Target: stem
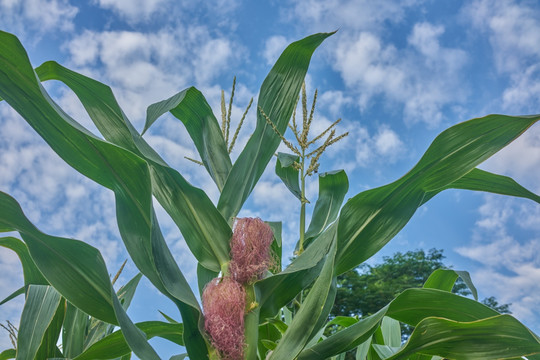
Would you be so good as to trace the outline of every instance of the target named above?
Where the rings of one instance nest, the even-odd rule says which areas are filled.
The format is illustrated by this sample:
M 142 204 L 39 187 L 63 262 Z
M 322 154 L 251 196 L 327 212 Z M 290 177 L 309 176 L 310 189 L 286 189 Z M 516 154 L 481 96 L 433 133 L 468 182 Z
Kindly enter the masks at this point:
M 305 198 L 305 173 L 304 175 L 305 167 L 305 150 L 302 146 L 301 167 L 301 198 L 300 221 L 300 236 L 298 254 L 299 256 L 303 252 L 304 248 L 305 232 L 305 207 L 306 203 Z
M 258 331 L 260 308 L 256 301 L 255 291 L 253 285 L 245 285 L 246 295 L 246 301 L 247 313 L 245 316 L 245 321 L 244 325 L 245 331 L 245 339 L 246 347 L 244 359 L 247 360 L 257 360 Z

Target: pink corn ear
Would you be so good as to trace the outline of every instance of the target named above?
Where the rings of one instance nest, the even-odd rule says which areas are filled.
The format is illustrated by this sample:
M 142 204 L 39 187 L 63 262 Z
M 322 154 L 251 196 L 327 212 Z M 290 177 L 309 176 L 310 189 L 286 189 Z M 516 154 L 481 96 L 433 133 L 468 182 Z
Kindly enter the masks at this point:
M 219 350 L 223 360 L 239 360 L 243 359 L 244 345 L 244 319 L 246 296 L 243 286 L 229 277 L 223 278 L 216 278 L 209 282 L 204 289 L 202 297 L 203 307 L 205 315 L 205 328 L 211 338 L 212 343 L 215 348 Z
M 273 233 L 270 226 L 258 218 L 238 218 L 235 225 L 231 242 L 231 261 L 229 266 L 229 270 L 234 279 L 240 283 L 245 284 L 261 278 L 264 273 L 273 265 L 273 259 L 271 253 L 270 247 L 273 240 Z

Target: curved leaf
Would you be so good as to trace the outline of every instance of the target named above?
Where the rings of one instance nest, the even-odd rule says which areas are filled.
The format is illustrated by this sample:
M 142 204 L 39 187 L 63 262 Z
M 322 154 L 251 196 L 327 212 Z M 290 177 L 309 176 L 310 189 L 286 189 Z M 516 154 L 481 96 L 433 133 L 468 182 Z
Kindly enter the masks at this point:
M 48 283 L 34 263 L 29 253 L 26 245 L 20 240 L 16 238 L 12 237 L 4 237 L 0 239 L 0 246 L 8 248 L 14 251 L 18 256 L 21 262 L 23 270 L 24 281 L 26 288 L 29 284 L 44 285 L 48 285 Z
M 118 324 L 112 307 L 111 294 L 112 289 L 104 261 L 97 249 L 81 241 L 50 236 L 42 233 L 26 218 L 17 202 L 7 194 L 0 192 L 0 228 L 9 231 L 19 231 L 28 248 L 31 257 L 38 268 L 51 285 L 69 301 L 89 314 L 110 323 Z
M 76 240 L 55 237 L 41 233 L 24 215 L 18 203 L 5 193 L 0 192 L 0 231 L 18 231 L 27 245 L 31 256 L 38 268 L 51 285 L 69 301 L 89 314 L 105 321 L 115 324 L 120 324 L 135 353 L 146 359 L 159 359 L 159 357 L 146 341 L 144 335 L 135 328 L 122 307 L 112 287 L 104 261 L 99 251 L 86 243 Z
M 2 305 L 7 302 L 19 296 L 20 295 L 25 294 L 25 286 L 22 287 L 16 290 L 1 301 L 0 300 L 0 305 Z
M 53 321 L 58 309 L 61 304 L 62 297 L 53 287 L 46 285 L 30 285 L 28 289 L 27 298 L 23 310 L 17 340 L 17 360 L 34 360 L 43 341 L 47 330 Z
M 336 248 L 335 241 L 335 236 L 333 236 L 332 244 L 322 269 L 320 275 L 315 282 L 299 310 L 276 347 L 269 358 L 269 360 L 288 360 L 296 357 L 301 351 L 314 333 L 318 331 L 317 324 L 313 319 L 318 319 L 323 313 L 327 300 L 332 292 L 333 284 L 335 289 L 334 260 Z
M 0 360 L 4 360 L 13 359 L 16 357 L 16 350 L 14 349 L 9 349 L 2 351 L 0 354 Z
M 347 202 L 341 212 L 338 231 L 337 273 L 340 274 L 356 266 L 371 257 L 398 233 L 409 220 L 420 205 L 424 203 L 426 193 L 441 190 L 472 171 L 476 166 L 507 145 L 540 119 L 540 115 L 515 117 L 500 115 L 490 115 L 483 118 L 474 119 L 455 125 L 444 131 L 435 139 L 419 162 L 403 177 L 388 185 L 360 193 Z
M 448 269 L 437 269 L 431 274 L 424 284 L 422 288 L 431 288 L 438 289 L 446 291 L 451 292 L 458 277 L 460 277 L 468 287 L 471 291 L 475 299 L 478 300 L 477 291 L 471 280 L 470 275 L 467 271 L 459 271 Z
M 442 356 L 446 358 L 479 360 L 490 359 L 507 359 L 536 354 L 540 354 L 540 341 L 532 332 L 510 315 L 500 315 L 472 322 L 461 322 L 438 318 L 428 318 L 420 322 L 416 327 L 405 346 L 396 354 L 387 360 L 407 359 L 410 354 L 418 353 Z
M 303 350 L 299 355 L 298 360 L 308 360 L 325 359 L 352 349 L 363 343 L 371 337 L 380 324 L 386 312 L 386 308 L 384 308 L 377 313 L 371 316 L 361 319 L 356 323 L 334 334 L 309 348 Z
M 428 317 L 439 317 L 457 321 L 474 321 L 499 315 L 497 312 L 486 306 L 473 300 L 444 291 L 432 289 L 408 289 L 396 297 L 393 301 L 373 315 L 362 319 L 346 328 L 341 330 L 316 344 L 302 351 L 298 360 L 314 360 L 327 358 L 355 348 L 370 338 L 381 324 L 385 315 L 397 320 L 415 326 Z
M 153 188 L 156 196 L 177 223 L 187 224 L 180 227 L 186 239 L 193 239 L 197 250 L 202 249 L 203 253 L 195 251 L 203 265 L 220 269 L 220 263 L 228 260 L 227 246 L 230 228 L 202 190 L 193 187 L 184 180 L 179 173 L 163 165 L 158 156 L 140 137 L 124 118 L 113 97 L 108 97 L 108 92 L 98 93 L 91 99 L 100 101 L 85 103 L 90 114 L 95 118 L 102 112 L 100 127 L 105 128 L 109 118 L 118 125 L 110 136 L 121 142 L 129 151 L 98 139 L 68 116 L 51 100 L 38 82 L 24 50 L 16 38 L 6 33 L 1 33 L 1 45 L 10 57 L 2 57 L 0 69 L 0 92 L 6 101 L 21 114 L 66 162 L 85 175 L 115 192 L 118 223 L 121 235 L 132 258 L 137 266 L 161 292 L 168 294 L 157 272 L 152 250 L 152 242 L 160 239 L 153 237 L 151 192 Z M 113 295 L 113 306 L 124 325 L 129 342 L 146 358 L 157 358 L 142 336 L 133 327 Z M 152 162 L 151 175 L 147 163 L 134 153 L 138 149 Z M 96 81 L 90 84 L 103 90 Z M 220 255 L 220 259 L 216 259 L 216 250 Z
M 313 52 L 331 33 L 321 33 L 312 35 L 291 44 L 286 48 L 268 74 L 261 87 L 258 99 L 258 105 L 272 121 L 280 132 L 284 133 L 291 116 Z M 257 110 L 257 123 L 256 128 L 245 147 L 234 164 L 231 170 L 221 194 L 217 207 L 229 223 L 235 217 L 250 194 L 281 141 L 281 139 L 267 123 L 261 113 Z
M 109 359 L 114 359 L 130 353 L 131 349 L 127 344 L 121 331 L 118 330 L 113 333 L 96 342 L 81 354 L 73 359 L 76 360 L 86 360 Z M 184 345 L 183 338 L 183 324 L 174 324 L 157 321 L 148 321 L 135 324 L 137 328 L 144 332 L 148 339 L 158 336 L 164 338 L 182 346 Z
M 193 87 L 186 89 L 166 100 L 150 105 L 147 110 L 147 114 L 145 126 L 143 133 L 163 114 L 170 111 L 176 118 L 182 121 L 186 128 L 198 151 L 202 161 L 220 191 L 222 190 L 232 165 L 220 127 L 213 113 L 211 108 L 200 91 Z
M 441 189 L 427 192 L 423 202 L 424 203 L 443 190 L 450 189 L 458 189 L 480 191 L 512 196 L 526 198 L 534 201 L 540 204 L 540 196 L 537 195 L 528 190 L 509 177 L 492 173 L 476 168 L 457 180 Z
M 312 245 L 290 263 L 290 265 L 280 273 L 270 276 L 255 283 L 255 288 L 257 295 L 257 300 L 261 308 L 260 313 L 261 319 L 271 318 L 275 316 L 281 308 L 289 302 L 303 289 L 313 282 L 313 281 L 320 273 L 324 262 L 323 259 L 327 254 L 335 236 L 337 226 L 332 225 L 315 240 Z
M 301 190 L 299 183 L 299 170 L 293 166 L 295 162 L 299 164 L 299 156 L 278 152 L 277 157 L 275 168 L 275 172 L 278 176 L 292 193 L 296 197 L 300 200 L 302 200 Z
M 319 195 L 314 207 L 311 221 L 305 235 L 306 239 L 304 246 L 307 247 L 314 237 L 318 236 L 330 224 L 335 221 L 338 215 L 349 186 L 348 178 L 344 170 L 328 172 L 319 175 Z
M 231 234 L 230 228 L 204 192 L 188 183 L 177 171 L 169 167 L 165 162 L 146 142 L 134 128 L 119 106 L 111 90 L 108 86 L 70 70 L 54 62 L 46 62 L 36 69 L 41 80 L 55 79 L 63 82 L 75 93 L 87 111 L 90 117 L 105 139 L 115 144 L 131 151 L 147 161 L 150 168 L 151 184 L 152 190 L 157 199 L 178 226 L 189 248 L 200 263 L 209 269 L 219 272 L 222 265 L 229 261 L 229 242 Z M 130 253 L 139 269 L 153 282 L 155 286 L 162 289 L 155 274 L 151 274 L 153 266 L 144 264 L 150 259 L 142 254 L 134 254 Z M 139 182 L 144 183 L 144 177 L 139 176 Z M 119 218 L 119 227 L 124 223 Z M 130 247 L 129 241 L 125 246 Z M 144 215 L 150 219 L 149 214 Z
M 90 322 L 89 316 L 85 313 L 68 302 L 66 308 L 65 318 L 63 323 L 62 344 L 62 350 L 65 357 L 70 359 L 80 354 L 84 349 L 85 338 Z

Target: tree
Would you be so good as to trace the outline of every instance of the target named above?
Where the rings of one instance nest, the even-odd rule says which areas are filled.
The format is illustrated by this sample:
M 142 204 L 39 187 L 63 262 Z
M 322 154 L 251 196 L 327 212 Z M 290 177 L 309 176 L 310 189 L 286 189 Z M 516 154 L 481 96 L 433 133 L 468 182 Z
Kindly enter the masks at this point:
M 403 291 L 410 288 L 420 288 L 432 272 L 441 268 L 449 268 L 443 263 L 444 255 L 442 249 L 432 248 L 427 253 L 423 250 L 409 251 L 405 253 L 397 252 L 392 257 L 388 256 L 383 257 L 383 262 L 372 266 L 365 263 L 354 269 L 338 276 L 338 286 L 336 300 L 330 316 L 365 316 L 373 314 L 383 307 Z M 494 296 L 481 300 L 484 304 L 501 313 L 511 313 L 509 309 L 510 304 L 499 304 Z M 452 292 L 468 297 L 471 293 L 463 281 L 458 280 Z

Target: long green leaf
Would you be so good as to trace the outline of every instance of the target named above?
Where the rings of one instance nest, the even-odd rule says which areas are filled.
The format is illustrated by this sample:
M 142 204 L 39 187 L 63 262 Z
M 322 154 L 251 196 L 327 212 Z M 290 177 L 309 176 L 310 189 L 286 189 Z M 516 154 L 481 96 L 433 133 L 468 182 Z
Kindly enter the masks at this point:
M 87 328 L 89 325 L 89 316 L 85 313 L 68 302 L 66 307 L 65 320 L 64 318 L 62 337 L 62 347 L 63 353 L 66 358 L 73 358 L 81 353 L 84 349 L 84 345 Z
M 78 324 L 77 330 L 83 330 L 83 334 L 84 344 L 80 350 L 81 351 L 74 351 L 75 354 L 72 357 L 81 353 L 83 349 L 85 349 L 92 344 L 113 332 L 115 328 L 113 325 L 94 319 L 90 320 L 90 327 L 91 327 L 87 333 L 83 329 L 79 329 L 83 324 Z M 141 272 L 133 277 L 130 281 L 118 290 L 117 295 L 122 305 L 123 309 L 127 311 L 133 297 L 142 275 Z M 74 330 L 67 332 L 70 337 L 75 336 L 79 340 L 79 335 Z M 76 340 L 78 350 L 79 348 L 78 340 Z M 85 321 L 84 325 L 86 325 Z
M 540 204 L 540 196 L 537 195 L 528 190 L 509 177 L 492 173 L 476 168 L 457 180 L 441 189 L 427 192 L 427 193 L 422 203 L 426 202 L 441 191 L 447 189 L 458 189 L 478 191 L 489 192 L 504 195 L 526 198 L 534 201 Z
M 126 342 L 122 332 L 118 330 L 90 346 L 86 351 L 73 359 L 76 360 L 87 360 L 108 359 L 112 359 L 120 357 L 131 352 L 130 348 Z M 158 336 L 169 340 L 183 347 L 184 343 L 182 338 L 183 330 L 183 324 L 174 324 L 157 321 L 148 321 L 135 324 L 138 328 L 144 332 L 149 339 Z
M 132 152 L 147 161 L 150 168 L 151 183 L 152 190 L 157 199 L 173 219 L 181 231 L 188 246 L 199 262 L 208 269 L 219 272 L 229 258 L 229 242 L 231 234 L 230 228 L 204 192 L 188 183 L 177 171 L 169 167 L 165 162 L 146 142 L 134 128 L 119 106 L 110 88 L 99 82 L 72 71 L 54 62 L 46 62 L 35 70 L 42 80 L 56 79 L 63 82 L 75 93 L 87 111 L 90 117 L 105 139 Z M 147 263 L 150 258 L 139 252 L 133 254 L 129 253 L 139 268 L 153 283 L 159 289 L 163 291 L 153 265 Z M 129 250 L 133 245 L 124 239 Z M 140 176 L 139 181 L 144 184 L 144 177 Z M 122 219 L 118 219 L 120 228 L 123 223 Z M 149 218 L 149 214 L 144 215 Z
M 49 144 L 68 164 L 95 181 L 115 191 L 117 215 L 120 233 L 128 251 L 137 266 L 161 292 L 167 293 L 157 273 L 152 252 L 152 186 L 147 162 L 132 152 L 106 142 L 94 136 L 67 115 L 50 99 L 37 79 L 22 45 L 14 36 L 1 32 L 0 37 L 0 51 L 4 56 L 0 57 L 0 94 Z M 212 204 L 202 190 L 190 187 L 177 172 L 172 173 L 172 169 L 165 167 L 157 171 L 151 170 L 161 178 L 154 181 L 161 190 L 161 194 L 156 195 L 159 201 L 164 195 L 173 205 L 173 209 L 179 213 L 178 207 L 187 211 L 190 216 L 180 221 L 195 225 L 194 234 L 201 229 L 209 240 L 214 231 L 217 234 L 211 243 L 225 244 L 217 240 L 226 237 L 220 225 L 228 226 L 217 210 L 207 213 L 195 213 L 193 201 L 186 204 L 184 193 L 180 187 L 184 185 L 193 190 L 192 194 L 202 204 Z M 112 292 L 112 304 L 116 314 L 126 331 L 126 337 L 138 355 L 150 359 L 158 357 L 145 340 L 143 335 L 135 330 Z M 219 266 L 220 261 L 216 261 L 215 249 L 210 249 L 207 266 Z M 135 143 L 141 146 L 148 157 L 154 154 L 149 147 L 144 148 L 144 143 L 140 141 Z M 175 187 L 167 188 L 160 185 L 160 182 L 177 182 Z M 207 228 L 201 226 L 208 217 L 213 220 Z M 223 262 L 228 258 L 228 251 L 222 250 Z M 179 191 L 181 198 L 175 196 Z M 207 249 L 203 243 L 200 247 Z
M 349 183 L 346 173 L 342 170 L 327 172 L 319 175 L 319 195 L 314 207 L 311 221 L 305 235 L 306 238 L 304 247 L 308 247 L 313 238 L 317 236 L 333 222 L 335 221 L 338 215 L 344 199 L 349 187 Z
M 69 301 L 89 314 L 105 321 L 115 324 L 120 324 L 135 353 L 146 359 L 159 359 L 157 354 L 146 341 L 144 335 L 135 328 L 122 307 L 112 287 L 104 261 L 99 251 L 93 247 L 81 241 L 56 237 L 41 233 L 24 215 L 18 203 L 5 193 L 0 192 L 0 231 L 18 231 L 27 245 L 31 256 L 37 267 L 52 286 Z
M 280 132 L 284 133 L 291 116 L 313 52 L 332 33 L 323 33 L 309 36 L 291 44 L 286 48 L 268 74 L 261 87 L 258 99 L 258 105 L 272 121 Z M 235 217 L 250 194 L 281 141 L 280 137 L 272 130 L 258 109 L 256 128 L 245 147 L 234 164 L 227 179 L 218 203 L 218 208 L 229 223 Z
M 438 289 L 451 292 L 458 277 L 460 277 L 471 291 L 475 299 L 478 300 L 477 290 L 472 282 L 471 278 L 469 273 L 465 271 L 459 271 L 448 269 L 437 269 L 432 273 L 426 281 L 423 286 L 425 288 L 431 288 Z
M 220 191 L 222 190 L 232 165 L 220 127 L 213 113 L 211 108 L 200 91 L 193 87 L 191 87 L 165 100 L 151 105 L 147 108 L 147 115 L 145 127 L 143 133 L 162 115 L 170 111 L 175 117 L 182 121 L 186 128 L 198 151 L 202 161 Z
M 304 349 L 299 355 L 298 360 L 308 360 L 325 359 L 352 349 L 358 346 L 368 340 L 379 326 L 386 312 L 386 307 L 374 315 L 361 319 L 356 323 L 340 331 L 316 344 L 311 347 Z
M 301 200 L 302 200 L 301 190 L 299 183 L 299 169 L 295 168 L 294 165 L 295 163 L 299 164 L 299 156 L 278 152 L 277 157 L 275 168 L 275 172 L 294 196 Z
M 375 314 L 360 320 L 356 323 L 334 334 L 309 348 L 302 350 L 298 360 L 314 360 L 327 358 L 355 348 L 370 338 L 380 325 L 384 315 L 416 327 L 421 321 L 429 317 L 439 317 L 457 321 L 469 322 L 492 317 L 500 314 L 484 305 L 473 300 L 444 291 L 433 289 L 422 289 L 409 289 L 400 294 L 390 303 Z
M 2 351 L 0 354 L 0 360 L 4 360 L 13 359 L 16 357 L 16 350 L 14 349 L 9 349 Z
M 24 286 L 16 290 L 1 301 L 0 302 L 0 306 L 9 301 L 19 296 L 20 295 L 25 294 L 25 288 Z
M 65 299 L 61 299 L 60 303 L 52 320 L 43 337 L 43 340 L 37 353 L 36 356 L 37 359 L 46 359 L 58 357 L 64 357 L 57 345 L 62 328 L 66 307 L 66 303 Z
M 435 139 L 419 162 L 402 178 L 388 185 L 360 193 L 347 202 L 341 212 L 338 231 L 337 273 L 340 274 L 360 264 L 378 251 L 399 232 L 412 216 L 418 207 L 422 204 L 427 193 L 443 189 L 469 173 L 479 164 L 507 145 L 540 119 L 540 115 L 516 117 L 500 115 L 490 115 L 483 118 L 474 119 L 456 125 L 444 131 Z M 492 189 L 491 185 L 485 185 L 486 190 Z
M 270 318 L 274 317 L 278 311 L 294 298 L 301 290 L 311 284 L 320 273 L 324 262 L 324 258 L 327 254 L 334 238 L 337 226 L 332 225 L 315 240 L 312 245 L 296 258 L 291 263 L 286 269 L 279 273 L 261 280 L 255 283 L 255 288 L 258 295 L 257 300 L 261 308 L 260 313 L 261 319 Z
M 50 284 L 72 303 L 86 312 L 98 318 L 108 322 L 117 324 L 111 301 L 111 286 L 104 261 L 97 249 L 81 241 L 50 236 L 42 233 L 26 218 L 17 202 L 7 194 L 0 192 L 0 228 L 4 231 L 19 231 L 28 248 L 33 261 Z
M 387 360 L 407 359 L 410 354 L 418 353 L 442 356 L 446 358 L 478 360 L 491 359 L 507 359 L 536 354 L 540 354 L 540 342 L 536 336 L 522 324 L 510 315 L 500 315 L 472 322 L 461 322 L 438 318 L 428 318 L 419 323 L 411 335 L 409 340 L 401 351 Z
M 17 342 L 17 360 L 34 360 L 43 341 L 47 330 L 51 324 L 56 313 L 61 303 L 62 297 L 53 287 L 45 285 L 29 285 L 26 301 L 22 313 Z
M 25 243 L 18 239 L 13 237 L 4 237 L 0 239 L 0 246 L 8 248 L 14 251 L 18 256 L 21 262 L 23 270 L 24 281 L 26 287 L 30 284 L 43 285 L 48 285 L 48 283 L 34 263 L 28 251 L 28 249 Z
M 270 357 L 269 360 L 288 360 L 296 357 L 302 350 L 313 334 L 317 331 L 316 326 L 318 322 L 313 321 L 323 315 L 328 298 L 332 292 L 332 284 L 335 288 L 334 263 L 334 259 L 336 250 L 335 237 L 333 237 L 332 244 L 320 274 L 302 305 Z

